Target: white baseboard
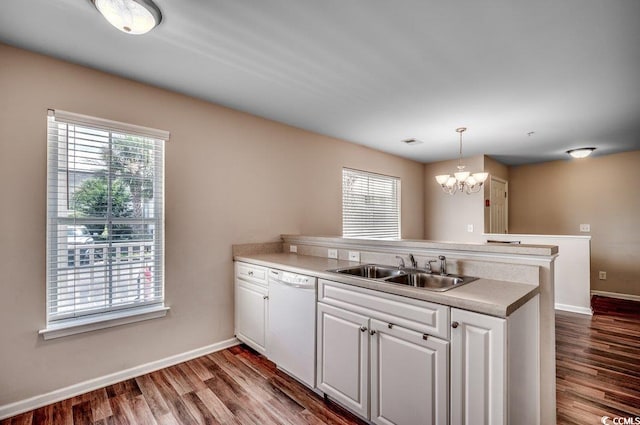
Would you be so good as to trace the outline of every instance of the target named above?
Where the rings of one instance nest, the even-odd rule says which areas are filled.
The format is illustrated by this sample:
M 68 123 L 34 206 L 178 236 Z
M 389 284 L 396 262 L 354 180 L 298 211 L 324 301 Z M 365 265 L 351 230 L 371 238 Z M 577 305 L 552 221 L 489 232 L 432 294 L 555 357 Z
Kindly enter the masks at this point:
M 0 420 L 44 406 L 60 401 L 116 383 L 177 364 L 240 344 L 240 341 L 235 338 L 232 338 L 227 340 L 186 352 L 137 366 L 132 368 L 82 382 L 30 398 L 9 404 L 0 406 Z
M 593 313 L 590 307 L 583 307 L 571 305 L 555 303 L 555 310 L 559 310 L 564 311 L 576 313 L 588 315 L 592 315 Z
M 598 295 L 600 296 L 621 299 L 635 301 L 640 301 L 640 297 L 639 295 L 635 295 L 618 293 L 602 291 L 595 290 L 591 290 L 591 295 Z

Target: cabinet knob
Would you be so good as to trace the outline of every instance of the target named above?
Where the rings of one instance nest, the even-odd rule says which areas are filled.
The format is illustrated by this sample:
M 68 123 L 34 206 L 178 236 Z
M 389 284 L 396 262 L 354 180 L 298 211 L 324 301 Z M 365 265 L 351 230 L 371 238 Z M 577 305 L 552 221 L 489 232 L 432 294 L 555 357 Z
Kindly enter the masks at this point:
M 393 324 L 392 323 L 388 323 L 388 328 L 391 329 L 393 328 Z
M 268 295 L 264 296 L 263 297 L 264 300 L 268 300 L 269 299 Z
M 373 335 L 377 332 L 375 330 L 371 330 L 369 331 L 370 335 Z
M 367 331 L 367 327 L 363 326 L 361 326 L 360 329 L 361 332 L 365 332 Z
M 451 325 L 452 327 L 453 328 L 457 328 L 459 326 L 459 322 L 455 321 L 454 322 L 453 321 Z
M 253 276 L 253 271 L 248 271 L 248 275 L 251 276 Z

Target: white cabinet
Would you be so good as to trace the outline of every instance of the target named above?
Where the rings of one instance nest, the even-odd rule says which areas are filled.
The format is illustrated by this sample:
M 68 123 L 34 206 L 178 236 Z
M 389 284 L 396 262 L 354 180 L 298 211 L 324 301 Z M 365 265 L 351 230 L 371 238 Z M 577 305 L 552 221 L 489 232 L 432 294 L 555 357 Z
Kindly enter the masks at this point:
M 451 344 L 451 425 L 496 425 L 505 423 L 506 411 L 504 396 L 506 384 L 505 380 L 506 320 L 454 308 L 451 312 L 452 327 Z
M 268 291 L 266 268 L 243 263 L 236 263 L 235 292 L 235 334 L 237 338 L 262 354 L 266 354 L 267 346 Z
M 369 404 L 368 395 L 369 349 L 368 317 L 324 304 L 319 303 L 317 309 L 318 318 L 317 323 L 318 352 L 317 357 L 317 387 L 325 393 L 352 411 L 367 418 Z
M 371 347 L 371 411 L 370 418 L 374 423 L 386 425 L 395 424 L 447 424 L 448 410 L 448 342 L 434 337 L 374 319 L 370 319 Z
M 318 318 L 318 354 L 317 358 L 318 388 L 333 399 L 357 414 L 375 423 L 388 425 L 437 424 L 446 425 L 448 421 L 448 387 L 449 342 L 424 333 L 425 328 L 437 331 L 444 322 L 448 322 L 448 308 L 425 302 L 416 302 L 413 306 L 407 305 L 407 314 L 393 316 L 390 312 L 395 311 L 402 297 L 356 288 L 352 291 L 347 285 L 321 280 L 319 289 Z M 406 318 L 422 310 L 422 322 L 412 322 Z
M 498 318 L 454 308 L 451 309 L 451 425 L 535 425 L 540 423 L 539 410 L 539 392 L 538 295 L 505 319 Z

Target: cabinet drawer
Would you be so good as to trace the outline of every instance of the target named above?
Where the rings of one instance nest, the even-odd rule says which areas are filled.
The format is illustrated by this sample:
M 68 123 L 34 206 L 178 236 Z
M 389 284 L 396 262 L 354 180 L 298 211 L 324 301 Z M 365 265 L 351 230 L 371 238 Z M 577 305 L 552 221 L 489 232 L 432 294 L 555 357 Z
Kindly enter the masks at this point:
M 450 307 L 429 302 L 340 283 L 320 279 L 318 287 L 318 301 L 372 317 L 385 322 L 394 324 L 423 333 L 443 338 L 449 340 Z
M 241 262 L 235 262 L 235 269 L 236 277 L 246 280 L 261 284 L 267 286 L 267 269 L 263 267 Z

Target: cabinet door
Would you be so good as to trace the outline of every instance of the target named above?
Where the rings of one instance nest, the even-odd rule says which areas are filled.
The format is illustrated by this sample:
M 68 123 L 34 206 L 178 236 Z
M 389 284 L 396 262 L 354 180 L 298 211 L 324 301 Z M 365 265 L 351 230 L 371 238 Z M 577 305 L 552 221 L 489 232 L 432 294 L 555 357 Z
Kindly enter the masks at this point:
M 506 341 L 505 336 L 506 320 L 458 309 L 451 309 L 452 330 L 451 335 L 451 425 L 506 425 Z
M 236 337 L 260 353 L 266 354 L 266 325 L 268 298 L 268 288 L 237 279 L 235 281 L 235 329 Z
M 374 423 L 386 425 L 448 425 L 448 368 L 449 342 L 395 325 L 371 319 L 370 328 L 373 333 L 371 340 L 371 419 Z
M 368 418 L 368 376 L 369 364 L 368 360 L 369 348 L 368 317 L 364 316 L 338 308 L 318 303 L 317 338 L 317 387 L 326 394 L 354 412 Z

